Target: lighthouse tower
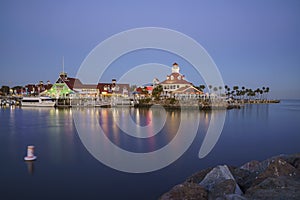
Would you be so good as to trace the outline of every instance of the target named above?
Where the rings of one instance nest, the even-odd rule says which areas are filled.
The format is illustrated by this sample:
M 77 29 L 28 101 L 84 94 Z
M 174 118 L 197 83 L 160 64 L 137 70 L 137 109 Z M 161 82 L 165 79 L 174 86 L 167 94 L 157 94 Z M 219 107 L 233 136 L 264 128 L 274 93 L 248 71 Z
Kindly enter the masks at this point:
M 174 63 L 172 67 L 172 73 L 179 73 L 180 68 L 179 67 L 177 63 Z

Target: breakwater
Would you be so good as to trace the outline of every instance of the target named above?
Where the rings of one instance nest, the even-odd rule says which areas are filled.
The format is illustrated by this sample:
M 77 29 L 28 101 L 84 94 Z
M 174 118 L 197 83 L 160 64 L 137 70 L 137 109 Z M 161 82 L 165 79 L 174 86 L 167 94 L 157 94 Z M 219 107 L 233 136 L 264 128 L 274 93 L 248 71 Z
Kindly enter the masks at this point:
M 300 153 L 292 155 L 281 155 L 272 157 L 260 162 L 258 161 L 251 161 L 239 167 L 222 165 L 202 170 L 189 177 L 182 183 L 174 187 L 168 192 L 164 194 L 160 197 L 160 200 L 195 199 L 201 200 L 214 199 L 238 199 L 242 200 L 253 199 L 261 200 L 270 199 L 285 199 L 296 200 L 300 199 L 300 193 L 299 189 L 300 185 Z
M 149 108 L 153 106 L 158 105 L 163 107 L 166 109 L 191 109 L 195 110 L 196 109 L 203 110 L 234 109 L 239 109 L 246 104 L 265 104 L 276 103 L 280 103 L 280 100 L 246 100 L 248 101 L 242 100 L 233 100 L 229 101 L 223 100 L 211 100 L 213 101 L 207 100 L 194 100 L 180 101 L 175 99 L 171 99 L 157 100 L 156 101 L 147 99 L 143 99 L 138 101 L 139 102 L 135 104 L 135 107 L 145 108 Z

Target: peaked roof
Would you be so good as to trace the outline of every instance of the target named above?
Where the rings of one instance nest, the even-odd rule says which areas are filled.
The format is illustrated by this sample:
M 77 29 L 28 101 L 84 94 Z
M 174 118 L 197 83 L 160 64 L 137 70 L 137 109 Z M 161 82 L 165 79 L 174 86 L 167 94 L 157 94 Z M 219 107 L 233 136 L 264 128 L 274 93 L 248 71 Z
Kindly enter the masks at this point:
M 75 78 L 66 77 L 66 78 L 59 77 L 57 81 L 55 82 L 58 83 L 63 83 L 67 84 L 67 85 L 71 90 L 78 89 L 97 89 L 97 84 L 82 84 L 82 83 L 79 79 Z
M 181 73 L 173 73 L 167 76 L 167 79 L 160 83 L 161 84 L 186 84 L 191 85 L 191 83 L 185 80 L 185 76 L 180 74 Z
M 193 86 L 184 86 L 186 87 L 182 87 L 172 92 L 175 93 L 182 93 L 197 94 L 202 94 L 204 93 Z

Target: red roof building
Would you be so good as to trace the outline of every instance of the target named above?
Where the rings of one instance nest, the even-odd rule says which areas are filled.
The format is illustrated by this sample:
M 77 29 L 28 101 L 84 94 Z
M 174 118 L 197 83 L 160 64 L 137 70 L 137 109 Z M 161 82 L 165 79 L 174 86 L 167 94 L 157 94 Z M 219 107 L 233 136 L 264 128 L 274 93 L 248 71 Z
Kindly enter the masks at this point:
M 165 81 L 160 82 L 160 85 L 162 85 L 164 93 L 166 94 L 170 93 L 169 94 L 181 88 L 189 86 L 193 86 L 191 85 L 193 84 L 185 80 L 185 76 L 181 74 L 180 73 L 180 68 L 177 63 L 174 63 L 172 67 L 172 72 L 169 76 L 168 74 Z
M 169 75 L 167 75 L 166 80 L 163 81 L 159 83 L 163 87 L 164 95 L 178 97 L 183 96 L 187 96 L 185 95 L 191 96 L 191 95 L 195 96 L 203 94 L 203 92 L 194 87 L 192 83 L 187 81 L 185 78 L 185 76 L 180 73 L 180 68 L 177 63 L 174 63 L 172 67 L 172 73 Z
M 112 79 L 112 82 L 110 83 L 98 83 L 97 88 L 99 91 L 100 95 L 105 96 L 114 95 L 112 94 L 117 95 L 128 96 L 129 94 L 130 87 L 129 84 L 116 83 L 116 79 Z

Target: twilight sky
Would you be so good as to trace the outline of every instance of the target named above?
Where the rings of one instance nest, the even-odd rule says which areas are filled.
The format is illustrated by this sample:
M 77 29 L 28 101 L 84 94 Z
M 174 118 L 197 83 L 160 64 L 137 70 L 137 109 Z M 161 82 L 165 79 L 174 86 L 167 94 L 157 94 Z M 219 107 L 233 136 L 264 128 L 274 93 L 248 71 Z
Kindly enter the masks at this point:
M 211 1 L 142 1 L 116 1 L 112 0 L 102 1 L 29 1 L 1 0 L 0 5 L 0 85 L 25 85 L 29 83 L 36 83 L 41 80 L 54 82 L 62 68 L 62 56 L 65 60 L 65 70 L 69 76 L 75 77 L 80 65 L 91 50 L 104 40 L 115 34 L 132 28 L 149 27 L 160 27 L 172 29 L 183 33 L 194 39 L 206 49 L 218 67 L 225 83 L 230 86 L 237 85 L 255 89 L 264 86 L 269 86 L 271 90 L 270 96 L 274 98 L 300 98 L 300 0 L 291 0 Z M 160 63 L 151 72 L 162 81 L 167 74 L 169 70 L 161 65 L 170 66 L 176 61 L 181 67 L 181 71 L 187 79 L 196 85 L 203 84 L 203 81 L 188 62 L 176 55 L 166 52 L 154 50 L 145 50 L 130 53 L 121 57 L 112 64 L 101 80 L 109 81 L 113 78 L 119 79 L 124 73 L 137 66 L 141 65 L 149 70 L 149 65 L 142 65 L 146 63 Z M 129 83 L 140 84 L 152 82 L 152 74 L 147 76 L 137 69 L 132 77 L 136 77 Z M 155 73 L 157 67 L 161 67 L 165 70 Z

